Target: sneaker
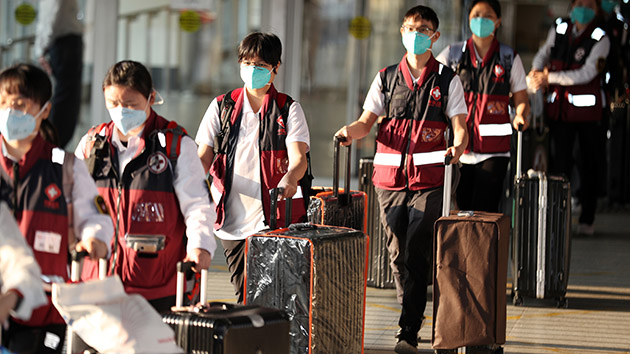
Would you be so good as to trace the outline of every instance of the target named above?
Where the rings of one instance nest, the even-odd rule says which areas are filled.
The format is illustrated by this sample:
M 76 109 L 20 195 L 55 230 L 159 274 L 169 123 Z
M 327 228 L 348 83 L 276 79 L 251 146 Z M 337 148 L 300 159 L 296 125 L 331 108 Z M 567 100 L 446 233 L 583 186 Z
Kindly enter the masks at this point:
M 397 334 L 398 341 L 394 349 L 395 352 L 401 354 L 417 354 L 418 352 L 417 348 L 419 339 L 417 335 L 417 331 L 413 331 L 402 329 L 400 329 Z
M 582 235 L 589 236 L 593 236 L 594 234 L 594 225 L 590 224 L 592 225 L 581 223 L 578 225 L 577 232 L 577 233 Z

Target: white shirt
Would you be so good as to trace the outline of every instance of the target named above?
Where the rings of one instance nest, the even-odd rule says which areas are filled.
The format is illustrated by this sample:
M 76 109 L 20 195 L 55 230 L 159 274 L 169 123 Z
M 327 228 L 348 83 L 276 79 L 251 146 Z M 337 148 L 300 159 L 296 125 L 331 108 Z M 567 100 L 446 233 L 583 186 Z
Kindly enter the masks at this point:
M 22 301 L 16 312 L 11 310 L 11 315 L 24 320 L 29 320 L 32 313 L 32 310 L 47 303 L 47 299 L 43 291 L 40 267 L 34 257 L 31 249 L 28 245 L 17 224 L 11 212 L 5 202 L 0 202 L 0 224 L 2 228 L 0 232 L 0 289 L 2 293 L 12 289 L 20 292 L 23 297 Z
M 510 73 L 510 91 L 513 93 L 525 90 L 527 89 L 526 74 L 519 54 L 515 54 Z M 465 164 L 476 164 L 493 157 L 510 157 L 510 152 L 500 153 L 479 153 L 472 151 L 471 152 L 464 154 L 460 157 L 460 161 Z M 448 46 L 438 55 L 437 60 L 448 65 L 448 56 L 451 46 Z M 476 58 L 480 63 L 483 59 L 479 54 L 475 46 L 473 44 L 474 51 Z
M 74 232 L 78 240 L 90 238 L 95 238 L 102 241 L 107 245 L 109 245 L 114 232 L 113 225 L 110 216 L 106 214 L 100 214 L 96 207 L 94 199 L 98 194 L 97 188 L 94 181 L 87 170 L 85 164 L 81 163 L 73 163 L 73 181 L 72 196 Z M 17 163 L 17 158 L 9 154 L 3 140 L 2 145 L 2 154 Z M 62 157 L 58 163 L 63 163 Z
M 597 68 L 597 62 L 601 59 L 606 59 L 609 53 L 610 47 L 610 41 L 607 35 L 594 44 L 583 66 L 577 69 L 554 72 L 549 72 L 548 79 L 549 84 L 567 86 L 585 84 L 594 79 L 599 72 Z M 556 26 L 552 26 L 549 32 L 546 40 L 543 46 L 539 49 L 532 62 L 532 69 L 537 70 L 541 70 L 549 63 L 551 48 L 554 47 L 556 38 Z M 583 33 L 578 31 L 576 26 L 572 26 L 572 31 L 571 35 L 575 38 Z
M 189 253 L 196 248 L 207 250 L 213 258 L 216 245 L 211 226 L 215 223 L 216 215 L 214 210 L 211 206 L 205 186 L 205 176 L 201 162 L 197 154 L 197 146 L 190 136 L 183 136 L 181 143 L 181 148 L 174 173 L 173 185 L 186 226 L 187 246 L 187 252 Z M 127 148 L 123 145 L 118 136 L 118 132 L 116 129 L 111 140 L 118 153 L 119 165 L 121 175 L 127 165 L 137 153 L 142 132 L 128 140 Z M 75 150 L 75 155 L 81 159 L 86 159 L 83 153 L 88 135 L 84 135 Z M 85 164 L 76 164 L 81 165 L 85 168 Z
M 233 179 L 231 189 L 225 204 L 225 219 L 222 228 L 214 231 L 219 238 L 227 240 L 241 240 L 267 227 L 264 223 L 264 217 L 261 199 L 261 173 L 259 144 L 260 112 L 254 112 L 244 92 L 243 99 L 242 117 L 235 154 Z M 286 121 L 287 129 L 286 144 L 297 142 L 302 142 L 310 145 L 309 131 L 304 113 L 300 104 L 294 101 L 289 108 L 289 114 Z M 202 120 L 195 139 L 198 144 L 204 144 L 213 147 L 216 134 L 220 131 L 221 122 L 218 102 L 215 98 L 209 106 Z M 213 199 L 218 201 L 220 196 L 214 187 L 212 189 Z
M 467 115 L 467 108 L 464 96 L 463 88 L 459 77 L 455 74 L 449 85 L 449 94 L 445 111 L 446 116 L 450 118 L 462 114 Z M 382 92 L 382 82 L 380 73 L 377 73 L 372 83 L 364 102 L 363 109 L 371 112 L 378 116 L 382 115 L 384 112 L 384 95 Z M 413 80 L 413 83 L 417 83 L 419 79 L 412 76 L 407 65 L 403 66 L 408 70 Z

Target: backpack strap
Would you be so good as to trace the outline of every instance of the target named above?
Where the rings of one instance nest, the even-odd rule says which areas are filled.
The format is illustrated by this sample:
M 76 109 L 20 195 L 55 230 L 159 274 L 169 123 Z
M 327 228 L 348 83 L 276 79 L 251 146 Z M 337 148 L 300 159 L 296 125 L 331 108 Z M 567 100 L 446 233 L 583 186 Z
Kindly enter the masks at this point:
M 457 73 L 462 57 L 466 50 L 466 41 L 462 42 L 458 42 L 451 45 L 449 50 L 446 64 L 453 70 Z
M 387 67 L 381 71 L 381 80 L 382 84 L 381 91 L 384 96 L 384 103 L 383 107 L 386 114 L 388 114 L 392 96 L 394 89 L 397 77 L 397 72 L 400 64 L 396 64 Z
M 179 125 L 174 121 L 170 121 L 167 125 L 166 129 L 162 130 L 165 136 L 165 147 L 167 154 L 167 156 L 171 162 L 172 167 L 174 172 L 177 163 L 177 159 L 181 151 L 181 145 L 182 137 L 188 133 L 183 127 Z
M 506 73 L 511 73 L 511 71 L 516 54 L 515 50 L 504 44 L 500 43 L 500 61 Z
M 53 162 L 60 163 L 62 164 L 62 189 L 67 208 L 68 230 L 68 243 L 69 251 L 73 250 L 77 242 L 76 235 L 74 231 L 73 200 L 74 172 L 73 170 L 75 161 L 75 156 L 71 153 L 69 153 L 60 148 L 53 148 Z

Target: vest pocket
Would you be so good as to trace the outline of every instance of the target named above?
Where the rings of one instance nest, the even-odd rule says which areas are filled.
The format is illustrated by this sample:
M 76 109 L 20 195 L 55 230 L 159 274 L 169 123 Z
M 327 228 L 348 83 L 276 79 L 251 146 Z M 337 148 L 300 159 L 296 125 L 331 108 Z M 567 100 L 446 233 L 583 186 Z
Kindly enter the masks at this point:
M 402 172 L 402 168 L 397 166 L 392 166 L 380 165 L 374 164 L 374 167 L 372 179 L 375 186 L 385 189 L 398 189 L 403 188 L 406 184 L 404 180 L 404 176 Z
M 444 175 L 444 165 L 432 166 L 428 166 L 424 165 L 422 166 L 413 166 L 414 172 L 410 179 L 410 189 L 414 190 L 437 187 L 443 185 Z
M 149 288 L 158 287 L 166 283 L 169 279 L 165 279 L 165 270 L 169 267 L 175 268 L 173 264 L 167 264 L 167 256 L 165 250 L 159 251 L 155 257 L 151 257 L 141 256 L 140 253 L 124 246 L 119 248 L 123 252 L 122 256 L 121 279 L 123 283 L 127 286 L 143 288 Z

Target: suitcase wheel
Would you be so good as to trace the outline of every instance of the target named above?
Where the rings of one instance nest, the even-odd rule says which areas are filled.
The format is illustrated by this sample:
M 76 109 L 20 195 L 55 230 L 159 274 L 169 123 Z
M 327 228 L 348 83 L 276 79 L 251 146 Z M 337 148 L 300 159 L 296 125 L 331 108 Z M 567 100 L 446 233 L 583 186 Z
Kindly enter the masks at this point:
M 515 293 L 513 297 L 513 305 L 515 306 L 519 306 L 523 305 L 523 297 L 521 296 L 517 293 Z
M 435 354 L 457 354 L 457 349 L 436 349 L 435 352 Z
M 556 307 L 559 308 L 568 308 L 568 300 L 566 299 L 567 298 L 563 296 L 561 297 L 556 298 Z

